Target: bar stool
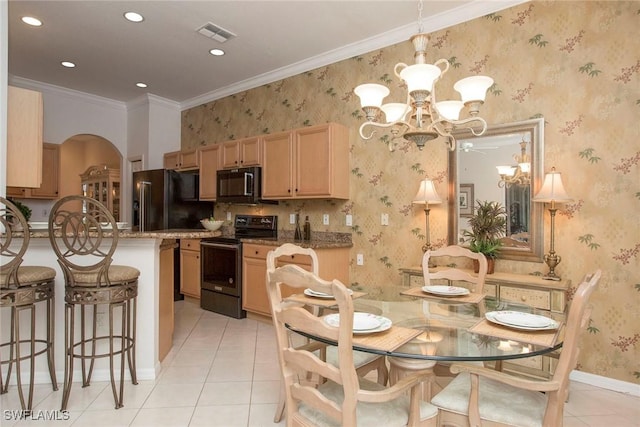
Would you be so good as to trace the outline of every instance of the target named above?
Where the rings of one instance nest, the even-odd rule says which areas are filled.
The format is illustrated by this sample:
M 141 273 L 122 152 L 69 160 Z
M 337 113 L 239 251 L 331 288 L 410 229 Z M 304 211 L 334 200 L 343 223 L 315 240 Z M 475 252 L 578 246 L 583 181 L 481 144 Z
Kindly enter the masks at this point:
M 123 406 L 125 363 L 126 358 L 133 385 L 137 383 L 135 360 L 136 334 L 136 305 L 139 271 L 133 267 L 112 264 L 112 257 L 117 248 L 119 234 L 116 221 L 110 211 L 101 203 L 89 197 L 73 195 L 62 198 L 53 205 L 49 218 L 50 241 L 64 275 L 65 283 L 65 377 L 63 386 L 62 411 L 67 407 L 71 389 L 75 359 L 81 359 L 82 381 L 84 387 L 89 386 L 96 358 L 108 358 L 110 379 L 116 410 Z M 108 306 L 108 334 L 98 330 L 98 306 Z M 119 385 L 115 380 L 116 367 L 114 358 L 120 354 L 119 373 Z M 80 313 L 79 338 L 76 333 L 76 310 Z M 114 313 L 120 308 L 119 325 L 114 320 Z
M 22 410 L 32 410 L 35 369 L 35 357 L 41 354 L 46 354 L 53 391 L 58 390 L 54 360 L 55 300 L 54 296 L 55 272 L 53 268 L 42 266 L 22 266 L 23 257 L 29 245 L 30 235 L 27 222 L 19 209 L 7 199 L 0 196 L 0 308 L 10 308 L 10 325 L 9 340 L 2 342 L 1 347 L 9 347 L 7 359 L 0 361 L 0 393 L 7 393 L 12 370 L 15 363 L 17 388 Z M 36 323 L 36 308 L 40 305 L 46 305 L 46 318 L 45 322 L 46 338 L 37 338 Z M 30 364 L 29 373 L 29 392 L 25 403 L 22 380 L 22 362 L 28 360 Z M 25 325 L 27 319 L 31 320 L 29 337 L 22 339 L 20 327 Z M 1 365 L 8 365 L 6 376 L 2 375 Z M 20 314 L 25 310 L 30 316 L 21 320 Z M 14 239 L 22 237 L 22 244 Z M 26 354 L 22 353 L 26 346 Z M 23 236 L 15 235 L 19 233 Z

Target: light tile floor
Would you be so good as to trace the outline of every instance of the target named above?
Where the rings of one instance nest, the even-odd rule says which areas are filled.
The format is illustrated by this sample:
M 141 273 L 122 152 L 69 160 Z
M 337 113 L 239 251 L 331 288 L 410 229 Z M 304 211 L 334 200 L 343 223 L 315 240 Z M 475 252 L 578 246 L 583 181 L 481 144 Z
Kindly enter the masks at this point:
M 0 400 L 3 411 L 0 426 L 95 426 L 148 426 L 271 427 L 285 423 L 273 424 L 273 417 L 279 394 L 279 372 L 272 325 L 245 319 L 241 320 L 233 319 L 202 310 L 192 301 L 178 301 L 176 307 L 174 346 L 163 363 L 162 371 L 156 381 L 141 381 L 135 386 L 127 384 L 125 388 L 125 406 L 118 410 L 113 409 L 113 398 L 108 382 L 94 383 L 85 389 L 74 383 L 69 404 L 70 419 L 53 421 L 41 420 L 24 420 L 15 422 L 7 418 L 4 410 L 19 408 L 16 388 L 12 387 Z M 572 381 L 570 401 L 565 405 L 565 427 L 615 427 L 640 426 L 640 398 L 610 391 Z M 34 398 L 34 411 L 59 409 L 62 390 L 52 392 L 50 386 L 38 384 Z

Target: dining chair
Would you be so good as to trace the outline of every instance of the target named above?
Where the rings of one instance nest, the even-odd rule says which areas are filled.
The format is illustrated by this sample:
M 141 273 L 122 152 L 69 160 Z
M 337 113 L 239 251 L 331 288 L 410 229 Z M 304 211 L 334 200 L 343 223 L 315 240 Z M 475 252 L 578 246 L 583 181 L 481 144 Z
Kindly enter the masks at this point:
M 546 381 L 516 377 L 497 371 L 470 365 L 453 364 L 451 370 L 459 375 L 432 399 L 432 403 L 441 409 L 441 425 L 459 426 L 463 425 L 480 426 L 520 426 L 524 427 L 545 426 L 562 426 L 564 404 L 568 396 L 569 386 L 569 375 L 576 365 L 579 352 L 579 340 L 581 331 L 587 327 L 591 312 L 588 302 L 601 277 L 601 270 L 597 270 L 593 274 L 585 276 L 578 288 L 569 306 L 562 347 L 555 371 L 551 379 Z
M 0 362 L 0 393 L 7 393 L 13 367 L 15 366 L 17 388 L 22 410 L 32 410 L 36 356 L 46 353 L 47 362 L 52 386 L 54 391 L 58 390 L 54 360 L 55 305 L 55 280 L 56 272 L 53 268 L 42 266 L 22 265 L 24 255 L 28 249 L 30 238 L 28 223 L 16 205 L 0 196 L 0 308 L 10 308 L 9 335 L 8 342 L 3 337 L 1 347 L 8 347 L 8 357 Z M 29 387 L 26 401 L 23 390 L 23 364 L 29 360 Z M 44 323 L 45 335 L 37 330 L 38 322 L 37 309 L 42 306 L 46 307 L 46 315 Z M 5 376 L 2 372 L 2 365 L 9 365 Z M 29 331 L 27 336 L 23 338 L 22 327 Z M 28 316 L 20 316 L 25 311 Z
M 284 380 L 286 399 L 286 426 L 370 426 L 374 425 L 395 426 L 436 426 L 438 410 L 428 403 L 420 400 L 419 392 L 416 386 L 423 378 L 418 375 L 405 377 L 393 386 L 387 387 L 358 376 L 354 365 L 353 338 L 353 300 L 346 287 L 338 280 L 326 281 L 296 265 L 288 264 L 267 272 L 268 281 L 267 286 L 277 341 L 280 365 Z M 339 326 L 331 326 L 300 304 L 283 299 L 281 288 L 285 284 L 301 291 L 306 288 L 334 296 L 339 317 Z M 316 353 L 307 349 L 293 346 L 289 337 L 289 330 L 302 330 L 337 342 L 338 360 L 336 365 L 327 363 Z M 299 372 L 309 372 L 327 380 L 318 386 L 302 383 Z
M 94 199 L 85 196 L 71 195 L 58 200 L 51 209 L 49 220 L 49 239 L 65 278 L 65 377 L 63 386 L 62 409 L 65 410 L 68 404 L 73 378 L 75 359 L 81 359 L 82 387 L 89 386 L 96 359 L 108 357 L 110 381 L 116 410 L 123 406 L 124 375 L 126 358 L 132 383 L 137 384 L 135 359 L 136 341 L 136 302 L 138 291 L 139 270 L 133 267 L 113 264 L 113 256 L 117 249 L 119 234 L 116 221 L 106 206 Z M 100 313 L 98 307 L 105 306 L 108 311 L 107 329 L 98 326 Z M 115 379 L 115 372 L 119 370 L 119 388 Z M 80 313 L 79 325 L 76 325 L 76 310 Z M 120 362 L 118 367 L 114 358 L 120 354 Z M 118 309 L 120 314 L 116 320 Z
M 423 276 L 425 286 L 431 286 L 433 280 L 453 282 L 458 286 L 462 281 L 471 293 L 482 295 L 487 269 L 487 262 L 484 255 L 456 245 L 452 245 L 436 250 L 429 250 L 424 253 L 422 261 Z M 421 372 L 427 375 L 425 380 L 421 386 L 424 400 L 429 401 L 432 396 L 432 391 L 436 376 L 434 372 L 440 366 L 445 368 L 437 371 L 449 376 L 448 364 L 431 360 L 409 359 L 394 357 L 388 357 L 390 368 L 389 376 L 390 384 L 394 383 L 404 376 L 412 372 Z M 467 271 L 456 267 L 447 267 L 436 271 L 429 267 L 430 262 L 433 257 L 465 258 L 479 263 L 479 271 L 475 276 Z M 427 355 L 430 351 L 434 353 L 438 340 L 442 338 L 437 331 L 426 331 L 424 335 L 416 338 L 405 345 L 410 346 L 420 346 Z
M 311 268 L 314 275 L 319 276 L 319 262 L 316 252 L 311 248 L 304 248 L 298 245 L 286 243 L 269 252 L 267 259 L 267 271 L 274 271 L 281 257 L 309 256 L 311 260 Z M 364 376 L 371 371 L 376 370 L 378 383 L 385 385 L 388 379 L 388 370 L 385 359 L 383 356 L 358 351 L 354 351 L 354 365 L 359 376 Z M 337 348 L 334 346 L 322 347 L 317 348 L 322 358 L 331 364 L 336 365 L 338 361 Z M 280 422 L 284 413 L 285 405 L 285 395 L 282 389 L 274 417 L 274 422 Z M 320 310 L 317 306 L 306 307 L 316 316 L 321 314 Z M 290 334 L 290 338 L 295 340 L 296 337 Z

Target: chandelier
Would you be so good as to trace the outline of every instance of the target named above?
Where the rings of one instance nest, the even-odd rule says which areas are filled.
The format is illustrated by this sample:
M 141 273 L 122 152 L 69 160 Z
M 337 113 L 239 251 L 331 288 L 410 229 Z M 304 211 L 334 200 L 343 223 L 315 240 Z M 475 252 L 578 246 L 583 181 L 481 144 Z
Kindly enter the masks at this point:
M 499 188 L 508 187 L 512 185 L 530 185 L 530 176 L 531 158 L 526 152 L 526 148 L 527 142 L 523 140 L 523 141 L 519 143 L 521 148 L 521 154 L 512 156 L 517 163 L 517 166 L 496 166 L 497 169 L 500 176 L 500 180 L 498 183 Z
M 436 84 L 449 69 L 450 63 L 445 59 L 440 59 L 433 64 L 428 64 L 426 60 L 426 49 L 431 37 L 422 32 L 422 1 L 418 5 L 420 32 L 409 39 L 415 48 L 415 64 L 397 63 L 394 68 L 394 74 L 403 81 L 407 88 L 407 95 L 405 103 L 392 103 L 382 104 L 383 99 L 391 92 L 386 86 L 375 83 L 361 84 L 354 89 L 354 93 L 360 98 L 362 108 L 366 116 L 366 121 L 360 126 L 359 135 L 367 141 L 373 137 L 375 130 L 366 135 L 364 129 L 370 126 L 381 128 L 389 128 L 393 136 L 392 142 L 389 146 L 390 151 L 394 151 L 397 137 L 415 143 L 421 151 L 427 142 L 440 136 L 445 137 L 451 151 L 455 151 L 456 143 L 451 131 L 464 127 L 469 128 L 474 135 L 479 136 L 486 132 L 487 122 L 478 116 L 479 110 L 485 99 L 487 89 L 493 84 L 493 79 L 485 76 L 472 76 L 463 79 L 454 84 L 454 89 L 461 94 L 461 100 L 436 101 Z M 468 107 L 469 118 L 459 120 L 461 109 Z M 382 113 L 384 114 L 384 122 L 380 121 Z

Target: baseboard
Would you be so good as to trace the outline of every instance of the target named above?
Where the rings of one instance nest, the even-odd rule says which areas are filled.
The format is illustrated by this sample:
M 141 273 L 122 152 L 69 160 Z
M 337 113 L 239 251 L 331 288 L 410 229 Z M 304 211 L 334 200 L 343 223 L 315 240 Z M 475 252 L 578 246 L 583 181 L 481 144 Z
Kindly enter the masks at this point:
M 159 371 L 158 366 L 154 369 L 137 369 L 136 372 L 138 380 L 154 380 L 158 377 Z M 109 382 L 110 378 L 109 369 L 98 369 L 93 372 L 91 380 L 93 382 Z M 34 384 L 51 384 L 51 379 L 47 371 L 36 372 L 34 379 Z M 73 374 L 73 383 L 82 381 L 82 374 L 80 369 L 76 369 Z M 64 370 L 56 370 L 56 378 L 59 385 L 62 385 L 64 378 Z M 13 373 L 8 384 L 12 385 L 16 385 L 16 377 Z M 29 379 L 29 375 L 23 375 L 22 380 L 24 384 L 28 384 Z M 127 369 L 125 372 L 125 381 L 130 381 L 130 376 Z M 116 379 L 119 380 L 119 374 L 116 374 Z
M 574 370 L 570 375 L 570 380 L 591 385 L 608 390 L 618 392 L 624 393 L 640 397 L 640 384 L 631 383 L 597 375 Z

